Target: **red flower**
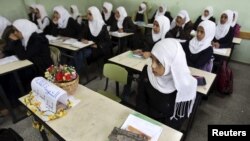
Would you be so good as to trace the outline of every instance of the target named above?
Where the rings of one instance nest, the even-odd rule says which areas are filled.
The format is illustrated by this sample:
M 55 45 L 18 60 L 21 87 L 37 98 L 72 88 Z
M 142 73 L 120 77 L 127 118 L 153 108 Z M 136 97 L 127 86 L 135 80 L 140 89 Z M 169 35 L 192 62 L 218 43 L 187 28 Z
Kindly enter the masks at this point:
M 63 73 L 62 72 L 58 72 L 55 76 L 55 80 L 58 82 L 62 81 L 63 79 Z
M 71 79 L 71 74 L 69 74 L 65 75 L 65 77 L 66 81 L 70 81 Z

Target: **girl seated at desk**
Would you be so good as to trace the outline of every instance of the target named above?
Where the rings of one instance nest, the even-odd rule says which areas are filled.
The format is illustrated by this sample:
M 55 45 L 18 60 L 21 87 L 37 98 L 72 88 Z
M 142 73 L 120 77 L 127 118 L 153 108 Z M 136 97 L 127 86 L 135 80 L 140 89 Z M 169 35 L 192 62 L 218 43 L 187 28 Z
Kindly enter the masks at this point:
M 163 15 L 167 17 L 170 21 L 170 23 L 171 23 L 173 19 L 170 12 L 168 11 L 167 10 L 167 6 L 165 4 L 161 4 L 152 17 L 150 21 L 152 24 L 154 22 L 157 16 Z
M 193 37 L 190 34 L 193 28 L 193 25 L 189 17 L 189 15 L 187 11 L 185 10 L 181 10 L 178 14 L 178 16 L 172 21 L 171 25 L 171 29 L 170 31 L 172 35 L 173 35 L 175 39 L 176 38 L 184 40 L 189 40 Z
M 151 66 L 146 66 L 144 67 L 139 79 L 138 94 L 136 98 L 136 107 L 138 111 L 163 123 L 173 128 L 178 129 L 180 128 L 184 120 L 189 117 L 192 111 L 196 96 L 197 82 L 195 78 L 191 76 L 190 71 L 186 63 L 185 54 L 179 42 L 174 39 L 168 38 L 169 39 L 164 39 L 156 43 L 151 52 L 152 64 Z
M 117 8 L 115 12 L 115 17 L 117 21 L 117 23 L 112 26 L 110 31 L 118 31 L 120 33 L 126 32 L 127 33 L 134 33 L 134 34 L 128 37 L 127 36 L 127 40 L 122 40 L 121 44 L 123 45 L 121 46 L 127 46 L 132 49 L 138 48 L 142 40 L 139 38 L 143 36 L 142 35 L 141 32 L 136 29 L 138 29 L 131 19 L 132 18 L 128 16 L 126 11 L 124 7 L 121 6 Z
M 213 55 L 213 49 L 211 45 L 211 43 L 215 35 L 216 26 L 215 23 L 209 20 L 205 20 L 200 23 L 197 29 L 197 33 L 195 37 L 191 38 L 193 39 L 187 42 L 183 45 L 183 48 L 186 54 L 186 57 L 188 66 L 193 67 L 200 69 L 206 70 L 206 68 L 204 68 L 207 63 L 209 63 Z M 210 69 L 206 71 L 208 71 L 210 72 L 212 68 L 208 68 Z
M 143 47 L 142 49 L 138 49 L 133 52 L 140 55 L 143 55 L 144 58 L 148 58 L 150 57 L 150 53 L 154 45 L 159 41 L 166 38 L 172 37 L 171 33 L 169 32 L 170 26 L 170 22 L 168 18 L 162 15 L 158 16 L 157 16 L 153 24 L 152 32 L 148 32 L 150 33 L 145 36 Z
M 37 25 L 38 23 L 37 24 L 36 11 L 36 4 L 32 4 L 28 6 L 29 10 L 28 16 L 29 20 Z
M 76 5 L 71 5 L 70 8 L 70 13 L 73 19 L 80 25 L 82 24 L 82 18 L 81 14 L 80 14 L 78 9 Z
M 96 54 L 94 56 L 104 55 L 104 59 L 106 60 L 111 57 L 111 45 L 112 47 L 111 39 L 108 32 L 107 27 L 104 22 L 102 18 L 101 14 L 98 8 L 93 6 L 89 8 L 88 9 L 87 13 L 88 23 L 88 27 L 84 36 L 83 42 L 86 43 L 90 40 L 96 43 L 93 45 L 91 45 L 92 49 L 92 54 Z
M 104 21 L 107 26 L 109 26 L 109 29 L 116 21 L 115 16 L 114 16 L 113 7 L 112 3 L 108 2 L 104 2 L 103 5 L 103 9 L 102 14 L 101 12 Z
M 47 33 L 45 34 L 50 34 L 54 36 L 59 36 L 57 35 L 68 37 L 74 38 L 80 40 L 82 36 L 82 31 L 80 25 L 74 20 L 66 9 L 62 6 L 57 6 L 52 10 L 54 11 L 53 16 L 53 18 L 49 28 Z
M 10 40 L 7 42 L 7 46 L 10 50 L 9 51 L 14 54 L 21 60 L 27 59 L 31 61 L 34 65 L 36 69 L 36 74 L 34 75 L 44 76 L 44 73 L 47 68 L 51 65 L 52 65 L 52 61 L 50 56 L 50 52 L 49 45 L 47 38 L 43 35 L 36 32 L 38 30 L 37 26 L 33 23 L 25 19 L 20 19 L 13 22 L 13 33 L 10 34 L 9 37 Z
M 231 10 L 225 10 L 221 15 L 220 21 L 218 23 L 216 29 L 215 38 L 213 39 L 212 46 L 216 48 L 231 48 L 232 46 L 232 42 L 234 34 L 233 32 L 233 28 L 230 26 L 232 25 L 233 13 Z
M 201 16 L 199 16 L 194 24 L 193 29 L 196 30 L 197 30 L 198 25 L 203 21 L 205 20 L 209 20 L 215 23 L 215 18 L 213 16 L 213 7 L 211 6 L 209 6 L 205 8 Z
M 138 22 L 143 22 L 147 24 L 148 23 L 147 14 L 147 6 L 146 2 L 142 2 L 139 7 L 138 11 L 133 15 L 133 21 Z
M 49 25 L 51 21 L 49 18 L 47 13 L 44 7 L 45 6 L 38 4 L 40 5 L 36 5 L 36 16 L 39 29 L 43 31 L 46 30 L 46 27 L 49 26 Z

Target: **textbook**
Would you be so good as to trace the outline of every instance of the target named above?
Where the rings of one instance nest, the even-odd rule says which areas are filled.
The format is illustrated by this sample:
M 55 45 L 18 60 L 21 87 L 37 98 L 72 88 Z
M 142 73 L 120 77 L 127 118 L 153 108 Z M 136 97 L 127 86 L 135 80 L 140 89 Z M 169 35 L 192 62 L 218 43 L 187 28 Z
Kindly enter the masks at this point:
M 157 141 L 159 138 L 162 132 L 163 128 L 161 127 L 161 123 L 160 123 L 145 116 L 138 113 L 134 113 L 136 114 L 130 114 L 122 126 L 121 129 L 125 129 L 126 130 L 143 136 L 147 138 L 148 141 Z

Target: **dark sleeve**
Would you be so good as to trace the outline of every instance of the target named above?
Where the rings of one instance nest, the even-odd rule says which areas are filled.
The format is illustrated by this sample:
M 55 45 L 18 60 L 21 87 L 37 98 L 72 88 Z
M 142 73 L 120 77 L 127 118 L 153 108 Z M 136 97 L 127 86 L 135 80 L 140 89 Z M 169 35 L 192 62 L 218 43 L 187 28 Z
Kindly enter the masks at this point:
M 232 41 L 234 36 L 233 33 L 233 29 L 231 26 L 226 36 L 225 37 L 218 40 L 216 41 L 219 42 L 220 46 L 220 48 L 231 48 L 232 46 Z
M 214 22 L 215 23 L 216 23 L 216 19 L 214 17 L 210 17 L 209 20 Z
M 172 22 L 173 18 L 171 15 L 172 14 L 168 11 L 166 11 L 164 15 L 170 20 L 170 24 Z
M 66 27 L 66 28 L 61 29 L 60 27 L 58 33 L 58 34 L 64 36 L 74 38 L 79 40 L 81 39 L 83 35 L 82 34 L 81 26 L 72 18 L 69 18 L 68 23 Z
M 193 67 L 197 68 L 201 68 L 202 67 L 207 63 L 208 63 L 208 62 L 211 58 L 213 54 L 213 48 L 211 47 L 208 48 L 199 53 L 198 58 L 195 59 L 196 62 L 193 63 Z
M 57 36 L 59 31 L 58 26 L 58 24 L 55 24 L 52 20 L 49 25 L 44 29 L 44 34 L 49 34 L 50 35 Z
M 201 16 L 199 16 L 196 20 L 194 24 L 193 28 L 196 32 L 198 26 L 201 21 Z
M 111 26 L 110 31 L 117 31 L 118 29 L 117 22 L 118 22 L 115 18 Z
M 150 32 L 145 35 L 143 45 L 145 46 L 141 49 L 144 51 L 151 52 L 152 49 L 154 45 L 154 42 L 152 38 L 152 32 Z
M 143 79 L 147 79 L 147 66 L 144 66 L 143 70 L 139 78 L 139 82 L 138 85 L 139 83 L 138 89 L 138 93 L 136 97 L 136 110 L 146 115 L 148 115 L 148 109 L 147 96 L 145 86 L 145 80 Z M 147 81 L 149 81 L 148 79 Z
M 151 19 L 150 18 L 150 23 L 153 23 L 155 18 L 156 13 L 157 11 L 153 14 L 153 15 Z
M 105 24 L 102 28 L 102 29 L 98 36 L 98 40 L 96 41 L 95 42 L 99 48 L 108 47 L 111 45 L 111 39 L 109 34 L 107 30 L 107 26 Z
M 181 39 L 188 40 L 192 39 L 192 36 L 190 34 L 193 29 L 193 25 L 191 21 L 190 21 L 187 23 L 186 24 L 184 27 L 184 29 L 182 29 L 180 33 L 180 37 L 179 38 Z
M 135 33 L 136 29 L 136 27 L 132 20 L 131 21 L 131 17 L 127 17 L 124 19 L 123 26 L 123 31 L 129 33 Z

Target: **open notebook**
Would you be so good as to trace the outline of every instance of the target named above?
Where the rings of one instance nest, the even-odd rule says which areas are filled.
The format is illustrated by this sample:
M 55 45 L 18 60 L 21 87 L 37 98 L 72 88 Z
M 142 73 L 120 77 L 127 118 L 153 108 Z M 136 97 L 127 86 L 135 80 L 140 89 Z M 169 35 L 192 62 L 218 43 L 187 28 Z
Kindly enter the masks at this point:
M 124 129 L 132 132 L 138 134 L 140 134 L 147 137 L 148 141 L 157 141 L 159 138 L 163 129 L 161 126 L 161 124 L 156 121 L 153 120 L 147 117 L 137 113 L 133 114 L 130 114 L 122 126 L 121 129 Z

